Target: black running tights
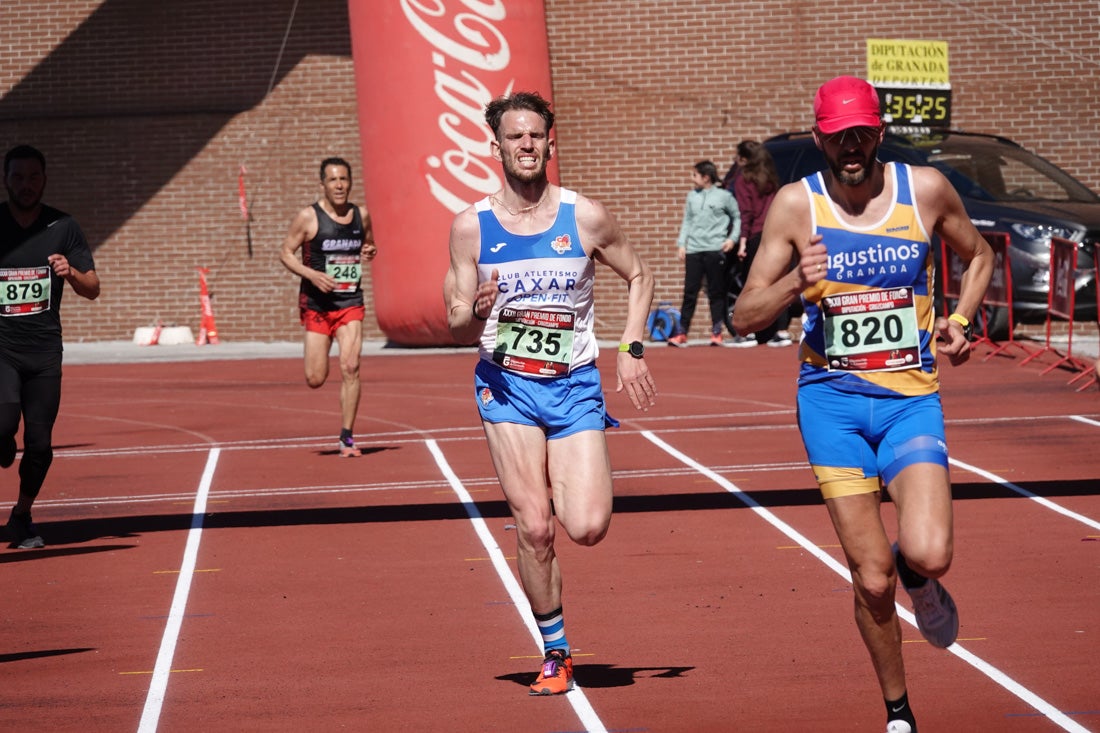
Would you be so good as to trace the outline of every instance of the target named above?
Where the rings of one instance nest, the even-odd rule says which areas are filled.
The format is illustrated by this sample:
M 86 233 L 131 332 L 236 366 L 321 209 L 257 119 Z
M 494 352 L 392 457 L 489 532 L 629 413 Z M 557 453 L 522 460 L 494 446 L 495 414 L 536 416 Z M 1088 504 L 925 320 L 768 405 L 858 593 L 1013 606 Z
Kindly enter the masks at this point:
M 50 353 L 29 353 L 14 355 L 10 354 L 0 355 L 0 441 L 7 441 L 14 438 L 18 430 L 21 416 L 23 420 L 23 455 L 19 465 L 20 494 L 34 499 L 41 489 L 52 461 L 52 430 L 59 410 L 61 389 L 61 355 Z

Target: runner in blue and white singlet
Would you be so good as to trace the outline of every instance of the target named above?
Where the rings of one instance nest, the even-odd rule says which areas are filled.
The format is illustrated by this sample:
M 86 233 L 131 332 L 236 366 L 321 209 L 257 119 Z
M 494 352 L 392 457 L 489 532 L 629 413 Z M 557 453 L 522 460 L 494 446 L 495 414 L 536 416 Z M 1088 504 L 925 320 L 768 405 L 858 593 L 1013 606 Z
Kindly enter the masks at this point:
M 562 188 L 557 219 L 547 231 L 532 235 L 518 235 L 505 231 L 492 211 L 488 197 L 475 204 L 481 231 L 481 245 L 478 265 L 479 279 L 488 280 L 495 269 L 498 273 L 498 294 L 480 339 L 480 356 L 510 371 L 533 377 L 553 377 L 567 374 L 578 367 L 594 362 L 599 352 L 593 332 L 593 307 L 594 263 L 581 244 L 575 217 L 576 192 Z
M 612 510 L 612 479 L 604 429 L 609 424 L 597 362 L 598 350 L 594 332 L 593 292 L 596 260 L 607 267 L 627 285 L 626 310 L 615 367 L 616 385 L 639 411 L 654 405 L 655 385 L 644 359 L 643 334 L 653 294 L 653 276 L 609 211 L 598 202 L 549 182 L 547 168 L 556 148 L 551 134 L 554 118 L 549 102 L 535 92 L 516 92 L 494 99 L 486 106 L 485 120 L 492 133 L 489 152 L 501 165 L 503 180 L 499 191 L 457 213 L 449 236 L 450 265 L 443 286 L 449 329 L 456 343 L 480 345 L 473 393 L 496 474 L 515 522 L 517 568 L 546 656 L 527 694 L 559 695 L 573 688 L 572 661 L 564 620 L 561 570 L 554 547 L 556 535 L 588 547 L 599 543 L 608 532 Z

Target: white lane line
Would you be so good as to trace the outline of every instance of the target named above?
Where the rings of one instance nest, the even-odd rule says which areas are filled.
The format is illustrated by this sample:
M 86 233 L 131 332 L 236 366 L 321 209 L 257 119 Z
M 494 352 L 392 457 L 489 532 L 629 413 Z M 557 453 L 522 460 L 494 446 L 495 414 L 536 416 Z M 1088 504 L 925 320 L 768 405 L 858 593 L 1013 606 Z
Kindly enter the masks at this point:
M 213 447 L 237 451 L 260 450 L 269 451 L 273 448 L 326 448 L 331 446 L 331 437 L 298 436 L 230 441 L 209 441 L 179 444 L 155 444 L 108 448 L 55 448 L 55 459 L 109 456 L 147 456 L 151 451 L 158 454 L 204 452 Z M 794 410 L 776 410 L 767 412 L 744 412 L 716 415 L 712 414 L 661 416 L 636 416 L 631 418 L 631 425 L 652 425 L 656 423 L 694 421 L 719 418 L 724 424 L 690 428 L 660 427 L 663 434 L 698 432 L 783 431 L 798 430 L 794 422 L 771 425 L 748 424 L 742 425 L 727 424 L 731 420 L 745 418 L 757 418 L 764 415 L 794 414 Z M 428 433 L 441 442 L 464 441 L 483 441 L 483 433 L 479 427 L 455 427 L 418 431 L 410 430 L 362 434 L 359 443 L 393 445 L 420 444 Z M 1100 422 L 1085 415 L 1069 415 L 1062 414 L 1022 417 L 945 419 L 946 425 L 989 425 L 1003 422 L 1008 423 L 1075 420 L 1090 425 L 1100 426 Z M 608 438 L 617 439 L 639 432 L 625 425 Z
M 332 437 L 297 436 L 227 441 L 206 440 L 192 443 L 167 443 L 125 446 L 106 448 L 65 448 L 55 449 L 55 458 L 72 458 L 131 455 L 142 455 L 168 453 L 205 452 L 214 446 L 225 450 L 265 450 L 294 448 L 307 449 L 316 447 L 331 448 L 333 444 Z M 421 444 L 425 431 L 404 430 L 387 432 L 363 433 L 359 440 L 359 444 L 376 445 Z M 444 440 L 483 440 L 483 432 L 480 427 L 434 428 L 430 434 L 441 436 Z
M 706 476 L 739 499 L 759 516 L 793 540 L 850 583 L 851 575 L 846 567 L 834 559 L 772 513 L 762 507 L 735 485 L 724 478 L 668 444 L 649 431 L 642 431 L 642 435 L 673 457 Z M 1038 711 L 1063 729 L 1072 733 L 1090 733 L 1087 729 L 1075 722 L 1055 707 L 1015 681 L 992 665 L 955 643 L 946 650 L 963 660 Z M 899 616 L 912 626 L 916 626 L 914 616 L 900 605 L 896 605 Z
M 196 494 L 192 512 L 192 519 L 173 599 L 151 680 L 149 690 L 138 729 L 138 733 L 152 733 L 156 730 L 165 695 L 175 649 L 185 611 L 190 588 L 195 569 L 209 490 L 221 449 L 215 448 L 210 451 Z
M 438 479 L 364 484 L 323 485 L 274 487 L 260 487 L 249 489 L 224 489 L 210 492 L 208 502 L 277 496 L 332 495 L 388 491 L 409 492 L 449 489 L 445 481 Z M 133 494 L 114 496 L 90 496 L 39 499 L 34 506 L 42 507 L 70 507 L 189 502 L 193 501 L 193 493 L 176 492 L 160 494 Z M 796 462 L 752 464 L 735 464 L 714 466 L 713 470 L 721 472 L 753 473 L 796 470 L 806 471 L 806 463 Z M 613 473 L 615 480 L 693 475 L 694 471 L 684 466 L 668 469 L 620 470 Z M 465 480 L 466 486 L 499 486 L 496 477 L 485 476 Z
M 1002 486 L 1051 510 L 1062 515 L 1075 520 L 1100 531 L 1100 522 L 1070 510 L 1058 504 L 1025 489 L 997 475 L 958 460 L 948 458 L 951 464 L 959 467 L 983 477 L 992 482 Z
M 531 615 L 523 613 L 523 609 L 529 609 L 529 604 L 518 582 L 512 573 L 503 552 L 493 537 L 470 495 L 449 465 L 435 440 L 427 439 L 425 444 L 435 460 L 440 470 L 461 502 L 473 526 L 495 569 L 540 653 L 542 652 L 542 637 Z M 606 728 L 595 712 L 579 685 L 575 685 L 574 689 L 565 696 L 588 733 L 607 733 Z

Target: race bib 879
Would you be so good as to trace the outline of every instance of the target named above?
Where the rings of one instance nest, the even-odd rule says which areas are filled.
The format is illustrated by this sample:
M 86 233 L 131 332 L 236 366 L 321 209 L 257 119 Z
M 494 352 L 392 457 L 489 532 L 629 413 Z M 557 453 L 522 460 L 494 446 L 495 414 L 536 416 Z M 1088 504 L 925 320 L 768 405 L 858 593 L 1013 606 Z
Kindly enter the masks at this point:
M 37 313 L 49 310 L 51 289 L 50 266 L 24 268 L 8 268 L 0 269 L 0 316 L 17 316 Z

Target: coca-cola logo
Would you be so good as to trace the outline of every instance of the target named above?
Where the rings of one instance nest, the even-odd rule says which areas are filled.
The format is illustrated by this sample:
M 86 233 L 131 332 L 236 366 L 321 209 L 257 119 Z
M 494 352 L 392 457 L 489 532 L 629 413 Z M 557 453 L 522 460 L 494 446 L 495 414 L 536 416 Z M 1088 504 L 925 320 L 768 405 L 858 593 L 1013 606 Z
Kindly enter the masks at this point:
M 410 26 L 429 44 L 434 76 L 433 90 L 441 110 L 437 118 L 437 125 L 444 139 L 438 143 L 444 150 L 428 154 L 424 161 L 433 172 L 425 174 L 431 196 L 452 213 L 458 213 L 473 201 L 500 189 L 501 181 L 491 156 L 492 133 L 484 121 L 484 108 L 496 95 L 476 73 L 498 74 L 507 70 L 512 58 L 508 40 L 499 26 L 508 16 L 502 0 L 461 0 L 450 5 L 465 8 L 459 12 L 449 13 L 444 0 L 400 0 L 400 6 Z M 515 79 L 508 79 L 503 94 L 511 93 Z

